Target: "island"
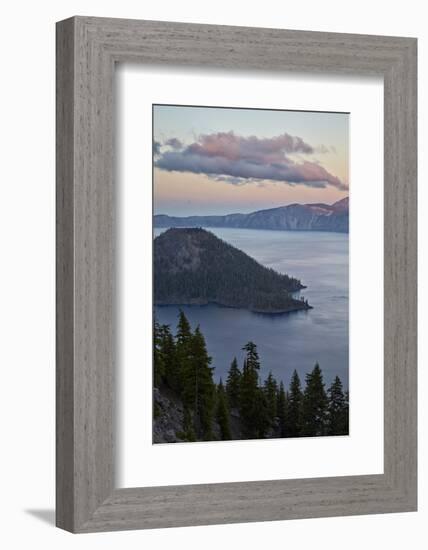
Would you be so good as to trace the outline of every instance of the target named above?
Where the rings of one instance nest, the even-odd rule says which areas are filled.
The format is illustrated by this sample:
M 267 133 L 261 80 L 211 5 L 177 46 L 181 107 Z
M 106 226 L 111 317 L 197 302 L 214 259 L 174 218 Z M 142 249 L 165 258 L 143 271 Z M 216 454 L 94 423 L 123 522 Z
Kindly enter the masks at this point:
M 311 309 L 306 299 L 293 297 L 293 293 L 305 288 L 299 280 L 261 265 L 255 260 L 242 251 L 217 237 L 211 232 L 201 228 L 170 228 L 155 238 L 154 243 L 154 303 L 159 306 L 172 305 L 201 305 L 216 304 L 222 306 L 236 308 L 244 308 L 257 313 L 286 313 L 294 311 Z

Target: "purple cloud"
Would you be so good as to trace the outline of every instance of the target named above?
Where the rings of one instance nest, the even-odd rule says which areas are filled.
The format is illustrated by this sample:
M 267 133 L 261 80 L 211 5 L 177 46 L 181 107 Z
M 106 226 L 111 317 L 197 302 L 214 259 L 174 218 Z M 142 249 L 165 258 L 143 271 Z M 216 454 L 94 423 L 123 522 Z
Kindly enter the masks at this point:
M 170 138 L 172 139 L 168 139 L 165 143 L 165 145 L 167 145 L 173 148 L 178 150 L 183 148 L 183 145 L 179 139 L 175 138 Z
M 255 136 L 243 137 L 231 132 L 224 132 L 198 136 L 198 140 L 186 147 L 173 137 L 165 143 L 175 149 L 163 152 L 155 161 L 155 166 L 162 170 L 205 174 L 216 179 L 220 178 L 233 184 L 248 182 L 255 180 L 269 180 L 292 184 L 301 184 L 313 187 L 324 187 L 329 184 L 340 189 L 347 189 L 346 185 L 338 178 L 330 173 L 317 162 L 306 160 L 297 163 L 288 156 L 293 153 L 311 155 L 315 154 L 315 149 L 298 137 L 292 136 L 286 133 L 272 138 L 259 138 Z

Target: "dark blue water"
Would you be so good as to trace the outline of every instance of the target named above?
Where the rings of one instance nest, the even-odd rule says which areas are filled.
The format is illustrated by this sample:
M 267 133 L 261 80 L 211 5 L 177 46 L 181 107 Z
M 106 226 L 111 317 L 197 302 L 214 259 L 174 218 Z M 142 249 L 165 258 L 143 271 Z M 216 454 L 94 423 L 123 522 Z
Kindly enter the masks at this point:
M 199 324 L 206 339 L 208 351 L 212 358 L 216 379 L 225 378 L 232 360 L 235 355 L 241 366 L 243 357 L 242 346 L 251 339 L 257 344 L 262 366 L 262 379 L 271 369 L 276 378 L 288 385 L 292 373 L 295 368 L 303 380 L 305 374 L 318 362 L 328 384 L 337 374 L 342 380 L 344 387 L 348 388 L 348 234 L 317 232 L 285 232 L 261 230 L 231 229 L 210 229 L 214 234 L 245 252 L 266 266 L 300 279 L 307 288 L 301 292 L 314 308 L 310 310 L 278 315 L 253 313 L 243 309 L 225 308 L 213 305 L 203 306 L 181 306 L 193 327 Z M 170 324 L 172 329 L 176 327 L 179 308 L 175 306 L 156 307 L 155 314 L 160 323 Z M 164 229 L 155 229 L 155 235 L 161 233 Z

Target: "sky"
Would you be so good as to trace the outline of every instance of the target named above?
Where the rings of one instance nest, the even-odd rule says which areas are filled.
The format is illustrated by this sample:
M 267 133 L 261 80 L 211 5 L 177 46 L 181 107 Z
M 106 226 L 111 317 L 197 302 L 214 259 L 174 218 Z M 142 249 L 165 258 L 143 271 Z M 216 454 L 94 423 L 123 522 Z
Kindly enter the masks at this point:
M 349 114 L 317 112 L 158 105 L 153 105 L 153 161 L 154 213 L 178 216 L 223 214 L 239 212 L 243 213 L 295 203 L 321 202 L 330 204 L 349 195 L 348 166 Z

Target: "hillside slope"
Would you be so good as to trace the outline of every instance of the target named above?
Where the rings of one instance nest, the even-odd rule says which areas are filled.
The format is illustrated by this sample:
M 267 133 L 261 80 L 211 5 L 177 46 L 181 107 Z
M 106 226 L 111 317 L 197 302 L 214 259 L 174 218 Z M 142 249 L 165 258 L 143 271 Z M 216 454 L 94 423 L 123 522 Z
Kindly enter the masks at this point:
M 306 301 L 292 297 L 291 293 L 304 288 L 299 280 L 265 267 L 243 252 L 218 238 L 210 232 L 199 228 L 173 228 L 164 232 L 154 240 L 154 297 L 156 305 L 201 305 L 212 303 L 229 307 L 245 308 L 255 312 L 266 313 L 281 313 L 310 308 Z

